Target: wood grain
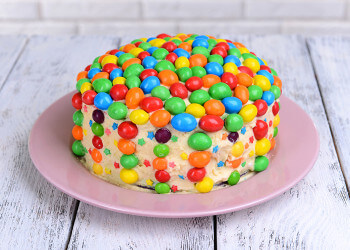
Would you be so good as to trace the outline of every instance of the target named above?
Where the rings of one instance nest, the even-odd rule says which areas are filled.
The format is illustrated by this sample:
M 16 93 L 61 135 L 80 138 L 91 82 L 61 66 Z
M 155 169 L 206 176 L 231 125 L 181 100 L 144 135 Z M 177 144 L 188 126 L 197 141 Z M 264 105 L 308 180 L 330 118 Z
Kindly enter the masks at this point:
M 234 249 L 238 248 L 251 249 L 279 249 L 283 248 L 294 249 L 348 249 L 350 245 L 350 208 L 349 195 L 346 189 L 343 176 L 340 168 L 321 98 L 304 38 L 293 36 L 253 36 L 251 37 L 241 37 L 241 41 L 264 59 L 278 71 L 283 83 L 283 93 L 297 102 L 312 118 L 319 132 L 321 144 L 319 157 L 314 167 L 308 175 L 294 187 L 279 197 L 256 207 L 229 214 L 218 216 L 217 227 L 217 235 L 218 249 Z
M 348 83 L 350 78 L 350 37 L 326 37 L 315 37 L 307 39 L 314 67 L 329 121 L 334 138 L 341 165 L 348 184 L 350 184 L 350 106 L 350 84 Z
M 27 143 L 30 129 L 38 116 L 47 106 L 62 96 L 74 89 L 76 74 L 83 69 L 83 65 L 91 63 L 96 55 L 104 53 L 107 48 L 113 48 L 116 42 L 116 38 L 96 37 L 50 37 L 36 36 L 31 38 L 12 71 L 0 93 L 0 190 L 0 230 L 1 234 L 0 249 L 64 249 L 68 241 L 73 212 L 75 208 L 76 201 L 59 191 L 45 180 L 34 167 L 28 153 Z M 51 144 L 55 142 L 47 142 Z

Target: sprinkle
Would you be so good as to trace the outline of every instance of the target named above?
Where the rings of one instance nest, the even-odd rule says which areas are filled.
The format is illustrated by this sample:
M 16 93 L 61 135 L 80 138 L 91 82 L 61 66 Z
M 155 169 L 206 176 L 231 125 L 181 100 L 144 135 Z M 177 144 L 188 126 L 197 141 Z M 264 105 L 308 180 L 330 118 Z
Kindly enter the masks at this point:
M 85 112 L 87 112 L 87 107 L 88 106 L 84 105 L 83 110 Z
M 90 127 L 91 127 L 93 123 L 91 119 L 89 122 Z
M 110 155 L 111 153 L 109 149 L 107 147 L 104 151 L 105 155 Z
M 178 189 L 176 185 L 172 185 L 171 190 L 174 192 L 178 191 Z
M 106 135 L 110 135 L 111 133 L 110 129 L 106 128 L 105 131 Z
M 184 176 L 182 175 L 178 175 L 179 177 L 180 178 L 184 180 Z
M 149 138 L 150 140 L 154 140 L 152 139 L 156 136 L 154 136 L 154 132 L 148 132 L 148 134 L 147 138 Z
M 264 121 L 267 122 L 267 119 L 265 117 Z
M 110 169 L 106 167 L 105 169 L 105 173 L 110 175 L 111 174 L 111 170 Z
M 272 124 L 272 119 L 269 123 L 269 127 L 271 127 L 273 123 Z
M 252 143 L 254 142 L 254 137 L 252 135 L 249 139 L 249 142 Z
M 222 135 L 222 140 L 226 140 L 228 136 L 228 135 L 229 134 L 225 133 L 223 134 Z
M 216 165 L 219 167 L 223 167 L 224 166 L 224 162 L 222 161 L 218 161 L 220 162 Z
M 180 155 L 183 160 L 187 160 L 188 159 L 188 155 L 184 152 Z
M 255 153 L 253 149 L 249 154 L 249 158 L 250 157 L 254 156 Z
M 173 135 L 171 138 L 171 139 L 173 142 L 177 142 L 178 138 L 177 136 Z
M 87 130 L 85 129 L 83 129 L 83 132 L 86 137 L 87 134 Z
M 153 181 L 151 179 L 147 179 L 146 182 L 147 185 L 152 186 L 153 185 Z
M 174 162 L 169 162 L 169 167 L 174 168 L 176 166 Z
M 145 142 L 143 138 L 139 139 L 138 138 L 138 143 L 141 147 L 142 146 L 146 143 Z
M 243 162 L 242 165 L 242 167 L 245 167 L 246 163 L 247 162 Z
M 114 140 L 114 144 L 117 148 L 118 146 L 118 141 L 116 140 Z
M 246 127 L 244 127 L 241 129 L 241 133 L 244 135 L 246 132 Z
M 149 161 L 148 160 L 144 160 L 144 164 L 146 167 L 150 167 L 151 165 Z
M 119 163 L 115 162 L 114 163 L 114 167 L 116 168 L 120 168 Z
M 219 149 L 218 145 L 213 148 L 213 153 L 217 153 Z
M 92 150 L 90 148 L 88 151 L 90 155 L 92 151 Z
M 113 123 L 112 127 L 114 131 L 115 130 L 118 128 L 118 124 L 117 123 Z

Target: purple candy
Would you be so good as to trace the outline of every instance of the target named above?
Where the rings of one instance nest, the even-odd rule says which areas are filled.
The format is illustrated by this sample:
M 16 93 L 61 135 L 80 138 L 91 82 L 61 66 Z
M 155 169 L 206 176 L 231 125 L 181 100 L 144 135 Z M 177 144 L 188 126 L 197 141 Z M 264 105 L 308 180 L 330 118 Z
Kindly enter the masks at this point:
M 239 134 L 236 132 L 231 132 L 228 136 L 228 140 L 233 143 L 234 143 L 238 140 Z
M 162 129 L 157 130 L 155 134 L 155 140 L 156 138 L 157 142 L 162 143 L 166 143 L 170 140 L 171 136 L 171 132 L 169 130 L 165 128 L 160 128 Z
M 105 118 L 103 112 L 100 110 L 97 109 L 93 111 L 92 116 L 93 120 L 97 123 L 101 124 L 103 123 Z

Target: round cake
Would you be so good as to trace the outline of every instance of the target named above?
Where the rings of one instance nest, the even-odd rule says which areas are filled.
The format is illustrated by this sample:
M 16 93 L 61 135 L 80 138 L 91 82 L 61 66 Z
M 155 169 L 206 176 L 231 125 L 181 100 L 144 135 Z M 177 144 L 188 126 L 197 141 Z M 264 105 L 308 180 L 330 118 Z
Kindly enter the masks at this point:
M 217 189 L 234 185 L 267 168 L 269 163 L 269 153 L 275 146 L 275 138 L 278 132 L 280 100 L 282 84 L 275 70 L 269 66 L 265 60 L 259 57 L 240 43 L 205 35 L 187 34 L 179 34 L 175 36 L 161 34 L 155 37 L 137 39 L 117 49 L 113 49 L 98 57 L 77 76 L 76 92 L 72 98 L 72 105 L 77 110 L 73 116 L 74 126 L 72 133 L 75 140 L 72 146 L 72 151 L 92 174 L 110 183 L 129 189 L 163 194 L 168 193 L 204 193 Z

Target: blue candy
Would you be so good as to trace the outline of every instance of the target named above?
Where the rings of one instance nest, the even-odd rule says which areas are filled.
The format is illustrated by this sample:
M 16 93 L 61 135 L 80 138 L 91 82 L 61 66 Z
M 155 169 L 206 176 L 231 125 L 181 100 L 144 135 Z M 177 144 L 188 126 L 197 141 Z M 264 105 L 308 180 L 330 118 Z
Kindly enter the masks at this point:
M 241 62 L 237 56 L 233 55 L 228 55 L 226 58 L 225 56 L 224 63 L 232 62 L 235 63 L 237 67 L 241 66 Z
M 197 39 L 197 38 L 193 41 L 192 45 L 193 49 L 195 47 L 201 46 L 204 47 L 208 49 L 209 45 L 208 41 L 202 38 Z
M 242 108 L 242 101 L 239 99 L 235 97 L 227 97 L 223 99 L 222 102 L 225 107 L 225 112 L 230 114 L 233 113 L 238 113 Z
M 156 50 L 160 48 L 156 47 L 150 47 L 147 51 L 148 53 L 152 55 L 152 53 Z
M 158 77 L 154 76 L 150 76 L 143 80 L 140 86 L 141 89 L 143 90 L 144 94 L 150 94 L 154 87 L 160 86 L 160 81 Z
M 173 127 L 175 129 L 181 132 L 189 132 L 193 130 L 197 127 L 197 121 L 193 115 L 186 113 L 183 113 L 176 115 L 172 118 L 171 123 L 171 124 Z
M 257 73 L 257 75 L 262 75 L 269 79 L 271 85 L 273 85 L 274 81 L 274 79 L 273 75 L 266 70 L 259 70 Z
M 113 70 L 110 74 L 110 79 L 112 82 L 115 78 L 119 77 L 122 77 L 123 75 L 123 71 L 119 68 L 117 68 Z
M 229 47 L 230 49 L 234 48 L 238 48 L 232 43 L 228 42 Z
M 158 62 L 155 58 L 151 56 L 148 56 L 144 58 L 142 62 L 142 66 L 143 65 L 145 69 L 153 69 Z
M 123 54 L 125 54 L 125 52 L 121 51 L 117 52 L 115 55 L 118 57 Z
M 268 105 L 269 106 L 275 101 L 275 97 L 273 93 L 270 91 L 264 91 L 262 97 L 262 98 Z
M 88 78 L 91 79 L 98 73 L 101 72 L 101 69 L 97 68 L 92 68 L 94 69 L 90 69 L 88 72 Z
M 178 48 L 173 51 L 178 57 L 179 57 L 183 56 L 187 58 L 190 58 L 190 53 L 185 50 L 181 48 Z
M 195 39 L 202 39 L 209 40 L 209 37 L 204 35 L 198 35 L 200 36 L 196 36 Z
M 207 74 L 213 74 L 218 76 L 221 77 L 221 76 L 224 72 L 223 68 L 219 63 L 215 62 L 209 62 L 211 63 L 207 63 L 205 67 Z
M 113 103 L 113 101 L 110 95 L 104 92 L 101 92 L 97 94 L 94 99 L 94 105 L 99 109 L 103 110 L 107 110 L 109 106 Z
M 151 41 L 157 38 L 155 37 L 151 37 L 147 39 L 147 42 Z
M 265 64 L 258 56 L 257 58 L 260 65 L 265 65 Z

